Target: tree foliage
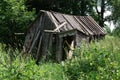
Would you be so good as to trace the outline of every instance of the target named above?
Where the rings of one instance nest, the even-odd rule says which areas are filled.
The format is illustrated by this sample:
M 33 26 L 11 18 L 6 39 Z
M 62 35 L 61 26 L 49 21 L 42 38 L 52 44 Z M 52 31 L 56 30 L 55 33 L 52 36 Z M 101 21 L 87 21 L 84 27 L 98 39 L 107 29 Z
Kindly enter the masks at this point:
M 112 10 L 112 17 L 115 23 L 116 22 L 118 21 L 119 23 L 120 17 L 120 7 L 119 9 L 120 5 L 120 0 L 114 0 L 111 2 L 112 8 L 111 12 Z
M 120 0 L 18 0 L 0 0 L 0 42 L 3 42 L 7 44 L 14 45 L 16 45 L 12 42 L 18 43 L 20 43 L 15 41 L 19 38 L 17 38 L 15 37 L 14 33 L 20 33 L 25 32 L 27 28 L 29 23 L 32 21 L 35 16 L 34 13 L 33 9 L 34 7 L 37 14 L 41 9 L 44 10 L 51 10 L 55 11 L 69 14 L 85 16 L 88 15 L 92 16 L 99 24 L 101 27 L 105 27 L 104 22 L 107 21 L 113 20 L 116 24 L 118 27 L 120 24 L 119 22 L 120 18 Z M 105 17 L 105 12 L 107 11 L 111 11 L 112 13 L 112 15 L 108 16 Z M 101 9 L 98 9 L 99 8 Z
M 112 8 L 111 12 L 112 10 L 112 19 L 115 25 L 115 29 L 113 31 L 113 35 L 120 37 L 120 0 L 114 0 L 111 2 Z
M 110 10 L 111 6 L 111 4 L 110 4 L 112 0 L 53 0 L 50 4 L 50 1 L 48 0 L 30 0 L 32 1 L 27 0 L 27 4 L 29 9 L 34 8 L 32 7 L 36 8 L 36 12 L 39 12 L 40 9 L 49 10 L 51 10 L 64 13 L 77 15 L 84 16 L 89 15 L 93 17 L 94 17 L 94 19 L 98 22 L 101 27 L 102 27 L 106 26 L 104 24 L 104 22 L 110 20 L 110 16 L 106 16 L 105 18 L 105 12 L 109 10 Z
M 23 0 L 18 0 L 20 1 L 16 0 L 0 0 L 0 41 L 6 43 L 4 44 L 15 46 L 17 42 L 18 44 L 19 43 L 17 38 L 14 33 L 20 33 L 25 32 L 26 28 L 27 28 L 28 24 L 32 19 L 33 21 L 34 16 L 33 18 L 33 12 L 29 11 L 28 12 L 24 4 L 26 2 Z
M 109 21 L 110 20 L 110 16 L 112 15 L 106 16 L 105 17 L 105 12 L 108 11 L 112 10 L 111 9 L 111 4 L 110 6 L 111 0 L 94 0 L 95 2 L 95 8 L 97 13 L 99 25 L 102 27 L 106 26 L 104 25 L 105 21 Z
M 32 7 L 33 8 L 36 8 L 36 12 L 40 12 L 38 11 L 42 9 L 47 10 L 51 10 L 55 11 L 60 12 L 71 14 L 80 15 L 89 15 L 87 14 L 93 11 L 94 1 L 95 0 L 30 0 L 32 1 L 27 0 L 26 3 L 27 6 L 30 11 Z

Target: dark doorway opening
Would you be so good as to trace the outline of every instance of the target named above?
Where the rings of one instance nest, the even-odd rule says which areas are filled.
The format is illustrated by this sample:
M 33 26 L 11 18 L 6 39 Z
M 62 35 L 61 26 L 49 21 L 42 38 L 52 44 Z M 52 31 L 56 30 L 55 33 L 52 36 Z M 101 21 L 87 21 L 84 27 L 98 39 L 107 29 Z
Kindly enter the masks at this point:
M 73 36 L 69 36 L 63 37 L 63 41 L 62 46 L 63 44 L 62 49 L 62 60 L 68 59 L 67 58 L 69 54 L 70 49 L 71 51 L 71 46 L 72 42 L 76 39 L 73 38 L 76 38 L 72 35 Z

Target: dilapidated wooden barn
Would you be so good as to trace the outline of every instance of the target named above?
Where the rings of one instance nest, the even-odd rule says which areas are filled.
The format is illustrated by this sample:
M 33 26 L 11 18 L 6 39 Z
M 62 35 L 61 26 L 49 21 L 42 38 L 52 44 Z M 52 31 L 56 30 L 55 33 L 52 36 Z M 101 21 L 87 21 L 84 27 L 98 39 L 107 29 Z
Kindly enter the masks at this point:
M 32 24 L 30 26 L 27 32 L 27 34 L 25 40 L 24 47 L 24 51 L 28 53 L 29 54 L 34 54 L 34 56 L 36 56 L 38 62 L 41 57 L 47 58 L 46 57 L 49 55 L 54 55 L 54 56 L 58 61 L 62 60 L 66 58 L 66 54 L 64 53 L 68 52 L 68 55 L 70 59 L 73 53 L 73 50 L 75 46 L 79 47 L 81 43 L 82 39 L 83 40 L 87 42 L 91 41 L 93 39 L 97 39 L 102 38 L 105 36 L 105 32 L 104 31 L 96 22 L 91 16 L 77 16 L 64 14 L 56 12 L 51 11 L 47 11 L 41 10 L 39 14 Z

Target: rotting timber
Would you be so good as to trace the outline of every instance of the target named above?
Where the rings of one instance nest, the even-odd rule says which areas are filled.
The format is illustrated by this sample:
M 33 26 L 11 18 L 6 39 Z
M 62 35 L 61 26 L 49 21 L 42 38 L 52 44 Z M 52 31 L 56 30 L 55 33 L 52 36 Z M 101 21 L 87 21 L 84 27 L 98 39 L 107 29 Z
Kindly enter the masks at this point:
M 82 40 L 89 42 L 94 39 L 100 39 L 104 37 L 106 33 L 104 31 L 91 16 L 77 16 L 64 14 L 56 12 L 51 11 L 47 11 L 41 10 L 38 16 L 37 17 L 30 26 L 27 32 L 27 33 L 24 44 L 23 49 L 24 47 L 23 52 L 25 52 L 28 54 L 33 54 L 36 59 L 37 64 L 41 58 L 48 59 L 50 55 L 53 55 L 55 60 L 59 61 L 64 60 L 66 57 L 66 52 L 68 56 L 67 57 L 70 58 L 72 57 L 73 51 L 75 46 L 79 47 L 81 43 Z

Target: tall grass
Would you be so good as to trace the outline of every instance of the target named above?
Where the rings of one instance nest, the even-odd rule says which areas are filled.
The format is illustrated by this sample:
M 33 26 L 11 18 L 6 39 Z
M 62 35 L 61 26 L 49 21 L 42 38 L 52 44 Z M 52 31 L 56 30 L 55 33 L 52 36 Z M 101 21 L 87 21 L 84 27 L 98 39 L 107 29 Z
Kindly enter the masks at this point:
M 29 57 L 24 58 L 20 55 L 19 51 L 14 51 L 8 50 L 7 53 L 0 48 L 0 80 L 119 80 L 120 78 L 120 39 L 110 36 L 105 36 L 107 37 L 103 40 L 92 42 L 90 44 L 86 44 L 82 43 L 80 48 L 76 48 L 74 52 L 73 58 L 70 60 L 62 61 L 59 65 L 58 63 L 46 62 L 45 63 L 41 62 L 40 61 L 40 65 L 36 65 L 35 62 L 35 60 Z
M 88 45 L 84 44 L 81 44 L 81 46 L 79 50 L 77 47 L 74 53 L 75 56 L 74 57 L 72 60 L 69 60 L 65 62 L 65 71 L 70 80 L 100 80 L 119 80 L 120 78 L 120 41 L 119 43 L 120 39 L 118 38 L 111 37 L 107 35 L 105 39 L 100 41 L 92 42 Z
M 8 53 L 5 52 L 0 49 L 0 80 L 59 80 L 57 79 L 62 80 L 67 80 L 67 78 L 64 74 L 63 68 L 62 65 L 55 63 L 48 62 L 44 63 L 41 62 L 40 65 L 36 65 L 35 62 L 35 60 L 31 58 L 27 57 L 28 58 L 24 58 L 18 53 L 20 52 L 16 51 L 12 53 L 11 54 L 11 50 L 8 51 Z

